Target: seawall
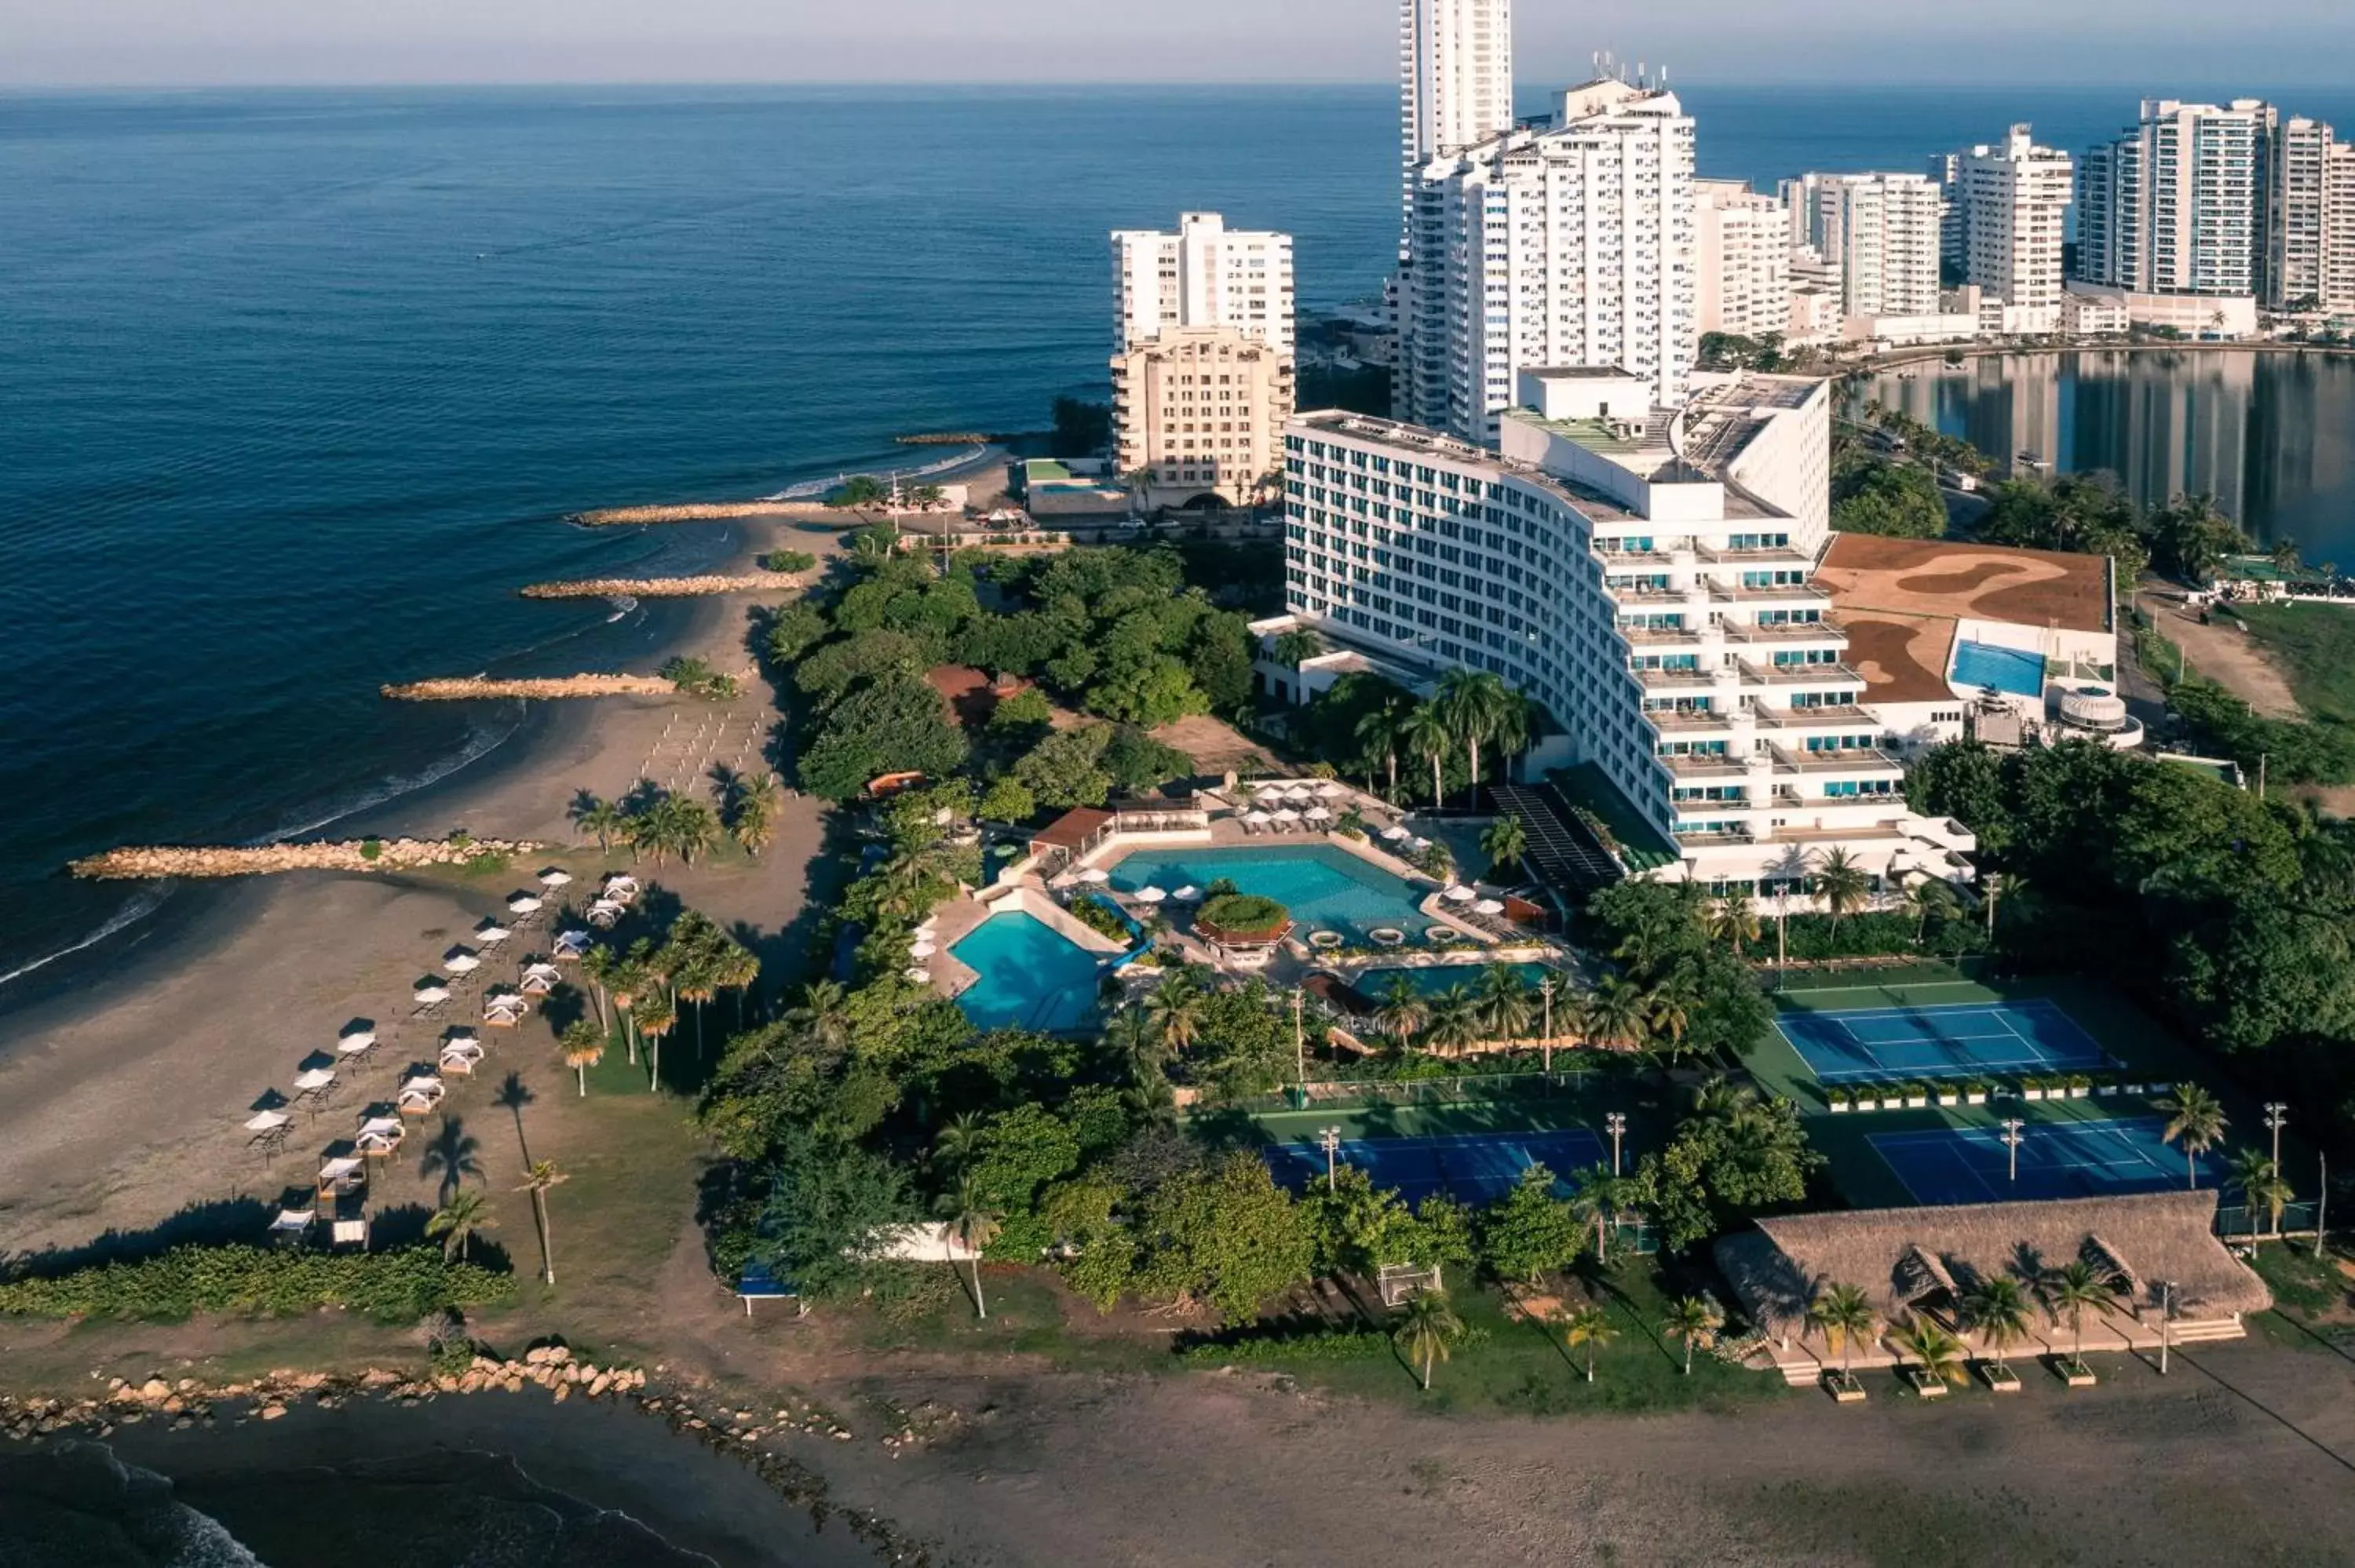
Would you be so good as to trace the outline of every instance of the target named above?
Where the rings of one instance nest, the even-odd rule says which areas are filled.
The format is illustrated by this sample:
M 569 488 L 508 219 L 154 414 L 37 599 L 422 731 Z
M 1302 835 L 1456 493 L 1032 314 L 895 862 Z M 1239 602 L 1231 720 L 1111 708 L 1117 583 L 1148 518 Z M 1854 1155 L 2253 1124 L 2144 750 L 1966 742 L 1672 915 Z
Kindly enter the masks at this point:
M 581 674 L 568 677 L 512 679 L 449 678 L 381 686 L 381 695 L 389 700 L 421 702 L 457 701 L 488 698 L 515 698 L 540 700 L 629 695 L 667 696 L 677 694 L 673 682 L 656 677 L 619 674 Z
M 271 844 L 255 846 L 127 846 L 72 862 L 69 869 L 78 878 L 116 880 L 234 877 L 302 871 L 382 872 L 467 864 L 484 857 L 508 858 L 548 852 L 550 846 L 528 841 L 468 839 L 464 841 L 395 839 Z

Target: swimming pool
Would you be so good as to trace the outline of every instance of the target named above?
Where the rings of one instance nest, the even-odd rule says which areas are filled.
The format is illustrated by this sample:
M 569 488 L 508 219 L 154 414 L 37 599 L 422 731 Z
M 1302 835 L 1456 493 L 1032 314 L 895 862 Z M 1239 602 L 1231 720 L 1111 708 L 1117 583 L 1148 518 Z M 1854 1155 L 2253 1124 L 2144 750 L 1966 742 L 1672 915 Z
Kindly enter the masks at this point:
M 2044 694 L 2045 660 L 2037 653 L 1963 640 L 1956 644 L 1951 683 L 1975 691 L 1987 689 L 2015 695 L 2041 699 Z
M 1072 1033 L 1087 1028 L 1097 1017 L 1100 959 L 1029 914 L 1018 911 L 993 915 L 949 950 L 955 959 L 975 971 L 980 979 L 955 1000 L 975 1026 L 986 1029 L 1025 1029 L 1049 1033 Z
M 1349 985 L 1367 1000 L 1378 1001 L 1396 980 L 1402 978 L 1421 995 L 1436 996 L 1459 984 L 1477 993 L 1489 969 L 1499 966 L 1514 971 L 1533 994 L 1547 979 L 1555 980 L 1557 996 L 1569 994 L 1565 978 L 1561 972 L 1540 963 L 1516 963 L 1498 966 L 1477 964 L 1455 964 L 1421 968 L 1378 969 L 1362 971 L 1348 979 Z
M 1286 906 L 1304 935 L 1318 930 L 1335 930 L 1354 943 L 1367 943 L 1370 930 L 1390 927 L 1417 937 L 1433 922 L 1421 913 L 1419 897 L 1406 881 L 1331 844 L 1298 844 L 1291 846 L 1135 852 L 1111 868 L 1112 886 L 1127 894 L 1150 885 L 1173 893 L 1185 885 L 1206 890 L 1216 881 L 1228 880 L 1243 893 L 1272 898 Z

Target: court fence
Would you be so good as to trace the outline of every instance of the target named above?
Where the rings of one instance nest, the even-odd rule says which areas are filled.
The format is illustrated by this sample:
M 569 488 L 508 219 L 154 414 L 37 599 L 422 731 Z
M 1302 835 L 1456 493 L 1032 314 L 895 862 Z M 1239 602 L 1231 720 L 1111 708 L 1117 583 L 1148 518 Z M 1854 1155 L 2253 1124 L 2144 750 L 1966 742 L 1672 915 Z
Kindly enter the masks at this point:
M 2310 1238 L 2316 1231 L 2319 1206 L 2315 1201 L 2296 1201 L 2286 1204 L 2277 1224 L 2269 1209 L 2219 1203 L 2214 1224 L 2215 1234 L 2220 1237 L 2239 1241 L 2265 1240 L 2293 1236 Z
M 1546 1072 L 1466 1075 L 1431 1078 L 1313 1082 L 1243 1099 L 1226 1106 L 1197 1107 L 1205 1112 L 1241 1110 L 1248 1114 L 1304 1110 L 1314 1107 L 1346 1108 L 1352 1106 L 1436 1106 L 1477 1105 L 1575 1094 L 1593 1069 L 1580 1065 Z
M 1844 991 L 1892 986 L 1982 981 L 1989 972 L 1989 959 L 1982 954 L 1949 959 L 1930 959 L 1898 958 L 1863 958 L 1820 960 L 1787 966 L 1774 971 L 1774 991 L 1786 993 Z

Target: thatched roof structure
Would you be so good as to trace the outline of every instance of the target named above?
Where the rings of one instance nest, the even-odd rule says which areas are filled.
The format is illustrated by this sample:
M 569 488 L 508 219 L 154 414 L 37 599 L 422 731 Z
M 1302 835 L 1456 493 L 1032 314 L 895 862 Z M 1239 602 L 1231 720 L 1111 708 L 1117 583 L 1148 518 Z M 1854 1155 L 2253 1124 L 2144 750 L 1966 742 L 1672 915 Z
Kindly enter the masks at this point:
M 2031 1282 L 2069 1261 L 2085 1259 L 2123 1286 L 2122 1301 L 2138 1313 L 2157 1307 L 2161 1282 L 2172 1283 L 2178 1317 L 2215 1319 L 2264 1308 L 2272 1302 L 2264 1282 L 2232 1256 L 2213 1234 L 2217 1197 L 2213 1192 L 2179 1192 L 2072 1200 L 1825 1213 L 1765 1219 L 1717 1245 L 1716 1258 L 1733 1291 L 1759 1326 L 1778 1336 L 1802 1333 L 1809 1302 L 1835 1283 L 1860 1286 L 1885 1323 L 1901 1321 L 1912 1308 L 1946 1307 L 1982 1279 L 2008 1273 Z

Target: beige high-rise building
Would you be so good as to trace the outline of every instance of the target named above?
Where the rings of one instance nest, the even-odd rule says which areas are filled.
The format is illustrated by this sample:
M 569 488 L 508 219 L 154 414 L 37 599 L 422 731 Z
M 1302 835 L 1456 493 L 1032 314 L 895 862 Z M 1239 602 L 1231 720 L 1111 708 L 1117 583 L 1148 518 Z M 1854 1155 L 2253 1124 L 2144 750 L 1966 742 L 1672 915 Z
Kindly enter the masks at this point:
M 2059 326 L 2062 291 L 2065 216 L 2074 196 L 2074 161 L 2065 153 L 2036 145 L 2028 124 L 2012 125 L 2004 143 L 1977 145 L 1960 157 L 1955 198 L 1965 208 L 1961 227 L 1965 255 L 1965 280 L 2017 310 L 2035 313 L 2034 331 L 2053 331 Z
M 2336 313 L 2355 313 L 2355 143 L 2337 143 L 2331 149 L 2324 169 L 2327 198 L 2326 246 L 2323 259 L 2321 292 L 2324 308 Z
M 1118 470 L 1124 474 L 1146 476 L 1137 488 L 1146 506 L 1182 505 L 1211 495 L 1237 506 L 1251 503 L 1262 479 L 1282 468 L 1282 430 L 1294 411 L 1295 389 L 1293 358 L 1231 326 L 1175 327 L 1112 358 Z
M 1697 321 L 1699 334 L 1722 333 L 1754 338 L 1788 333 L 1792 288 L 1788 216 L 1780 199 L 1756 192 L 1742 181 L 1696 179 L 1693 183 L 1698 275 Z
M 1182 213 L 1178 231 L 1123 230 L 1112 233 L 1115 276 L 1114 347 L 1121 352 L 1154 339 L 1170 328 L 1227 325 L 1288 355 L 1295 348 L 1293 240 L 1287 233 L 1229 229 L 1219 213 Z
M 1811 174 L 1782 183 L 1781 194 L 1790 214 L 1792 244 L 1815 248 L 1838 268 L 1844 292 L 1844 311 L 1850 317 L 1911 316 L 1934 314 L 1940 308 L 1940 264 L 1945 195 L 1938 184 L 1926 175 L 1891 173 Z
M 2277 311 L 2321 310 L 2334 313 L 2355 312 L 2355 144 L 2339 141 L 2331 124 L 2301 116 L 2285 119 L 2272 133 L 2267 159 L 2265 306 Z

